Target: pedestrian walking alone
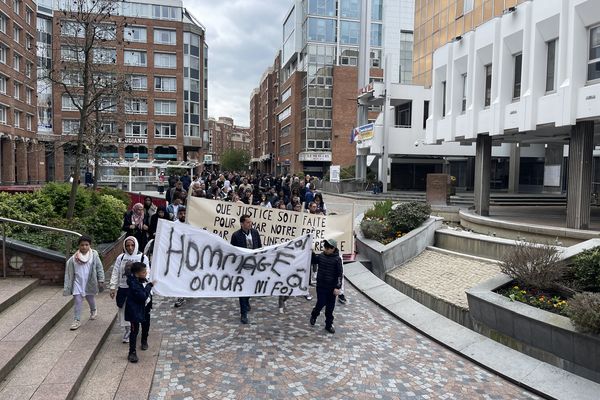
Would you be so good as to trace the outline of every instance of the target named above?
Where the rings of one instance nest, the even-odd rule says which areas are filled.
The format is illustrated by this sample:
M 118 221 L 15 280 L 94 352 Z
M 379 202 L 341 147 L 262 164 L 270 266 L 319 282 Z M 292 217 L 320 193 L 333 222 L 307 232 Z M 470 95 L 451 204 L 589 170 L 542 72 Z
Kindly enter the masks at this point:
M 324 306 L 325 308 L 325 329 L 330 333 L 335 333 L 335 329 L 333 325 L 334 318 L 333 313 L 336 302 L 336 298 L 340 293 L 343 277 L 343 267 L 342 260 L 337 245 L 337 241 L 330 239 L 323 240 L 324 251 L 320 254 L 313 254 L 312 259 L 312 264 L 318 264 L 316 289 L 317 295 L 317 302 L 311 313 L 310 324 L 315 325 L 317 319 Z

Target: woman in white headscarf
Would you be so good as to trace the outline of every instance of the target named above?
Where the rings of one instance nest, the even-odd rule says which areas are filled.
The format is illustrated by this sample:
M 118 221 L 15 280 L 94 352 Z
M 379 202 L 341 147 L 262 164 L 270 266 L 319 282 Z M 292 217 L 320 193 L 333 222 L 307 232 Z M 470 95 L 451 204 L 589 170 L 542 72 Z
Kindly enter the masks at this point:
M 145 264 L 149 267 L 148 257 L 139 252 L 139 245 L 137 239 L 133 236 L 128 236 L 123 243 L 123 253 L 117 257 L 113 266 L 110 284 L 110 298 L 116 298 L 120 326 L 124 328 L 124 333 L 122 339 L 123 343 L 128 343 L 130 332 L 130 323 L 125 321 L 124 314 L 125 303 L 128 292 L 127 277 L 129 269 L 128 266 L 135 262 L 141 262 Z

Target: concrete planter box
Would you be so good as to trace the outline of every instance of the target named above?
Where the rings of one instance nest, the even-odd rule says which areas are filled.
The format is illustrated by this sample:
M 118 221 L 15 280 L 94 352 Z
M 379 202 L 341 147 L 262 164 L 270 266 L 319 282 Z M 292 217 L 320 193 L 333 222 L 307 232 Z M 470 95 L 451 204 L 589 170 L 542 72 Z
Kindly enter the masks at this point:
M 435 231 L 441 227 L 443 219 L 438 217 L 431 217 L 427 220 L 419 227 L 413 230 L 404 236 L 386 245 L 384 245 L 374 240 L 366 239 L 362 233 L 360 227 L 360 223 L 365 214 L 358 216 L 355 230 L 356 238 L 356 248 L 359 253 L 370 261 L 372 265 L 372 272 L 379 278 L 384 280 L 387 273 L 396 267 L 403 264 L 418 255 L 425 250 L 427 246 L 433 246 L 435 237 Z
M 471 317 L 473 321 L 474 330 L 510 347 L 536 358 L 586 378 L 600 383 L 600 336 L 584 334 L 576 331 L 570 320 L 566 317 L 536 308 L 520 302 L 514 302 L 502 295 L 493 292 L 511 282 L 511 278 L 505 275 L 499 275 L 474 288 L 467 290 L 467 295 Z
M 337 183 L 321 180 L 317 185 L 318 189 L 326 192 L 333 193 L 347 193 L 352 192 L 363 191 L 365 186 L 365 182 L 349 181 L 345 181 Z

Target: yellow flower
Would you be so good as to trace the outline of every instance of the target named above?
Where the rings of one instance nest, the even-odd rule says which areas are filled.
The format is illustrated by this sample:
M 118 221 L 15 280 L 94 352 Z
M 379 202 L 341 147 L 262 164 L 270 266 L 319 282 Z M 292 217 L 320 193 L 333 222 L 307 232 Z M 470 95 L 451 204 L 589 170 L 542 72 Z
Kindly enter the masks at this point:
M 522 294 L 526 294 L 526 291 L 525 290 L 521 290 L 520 294 L 521 293 Z
M 515 286 L 512 288 L 517 290 L 520 288 L 517 286 Z

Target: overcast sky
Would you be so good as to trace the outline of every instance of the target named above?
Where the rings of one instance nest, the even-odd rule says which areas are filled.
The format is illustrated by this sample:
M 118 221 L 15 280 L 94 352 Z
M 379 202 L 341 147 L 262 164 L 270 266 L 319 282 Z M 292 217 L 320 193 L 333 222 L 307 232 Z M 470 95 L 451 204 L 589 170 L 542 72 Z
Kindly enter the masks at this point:
M 259 85 L 259 80 L 266 68 L 272 65 L 276 52 L 281 46 L 282 27 L 283 19 L 292 4 L 292 0 L 184 0 L 184 5 L 206 28 L 206 40 L 209 47 L 208 98 L 208 111 L 210 117 L 228 116 L 233 118 L 236 125 L 249 126 L 249 104 L 251 91 Z

